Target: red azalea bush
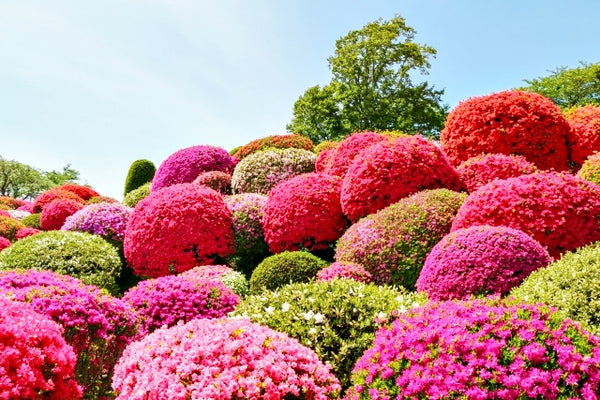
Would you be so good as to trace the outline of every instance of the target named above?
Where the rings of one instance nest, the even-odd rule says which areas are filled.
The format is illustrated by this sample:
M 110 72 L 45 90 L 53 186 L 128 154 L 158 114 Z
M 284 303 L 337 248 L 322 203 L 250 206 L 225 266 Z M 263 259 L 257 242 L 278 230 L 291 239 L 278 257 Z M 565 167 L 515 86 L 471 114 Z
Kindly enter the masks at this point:
M 76 194 L 70 191 L 62 189 L 57 188 L 53 188 L 44 192 L 39 195 L 34 199 L 33 208 L 32 213 L 40 213 L 44 207 L 53 201 L 57 199 L 70 199 L 78 202 L 85 205 L 85 200 Z
M 224 195 L 231 195 L 231 174 L 221 171 L 208 171 L 199 174 L 198 177 L 192 182 L 195 184 L 206 186 L 211 188 L 219 192 Z
M 351 221 L 356 222 L 362 217 L 376 212 L 399 200 L 412 194 L 426 189 L 447 188 L 453 190 L 460 190 L 462 186 L 458 175 L 454 168 L 449 164 L 445 156 L 437 146 L 419 135 L 399 137 L 390 141 L 386 140 L 371 146 L 357 155 L 350 166 L 342 184 L 341 198 L 342 208 L 345 214 Z
M 427 256 L 433 247 L 449 232 L 454 218 L 467 194 L 442 189 L 423 191 L 402 200 L 372 215 L 365 217 L 350 227 L 337 242 L 335 258 L 339 262 L 351 262 L 359 264 L 371 274 L 374 282 L 380 284 L 395 284 L 412 290 Z
M 521 156 L 498 154 L 488 154 L 474 157 L 460 164 L 456 169 L 464 185 L 468 192 L 472 192 L 495 179 L 505 179 L 536 172 L 537 168 L 531 163 Z
M 571 128 L 569 140 L 571 159 L 574 170 L 578 170 L 587 158 L 594 153 L 600 151 L 600 106 L 590 104 L 585 106 L 573 108 L 565 112 L 564 116 Z
M 0 215 L 0 236 L 1 236 L 11 241 L 15 241 L 18 230 L 26 227 L 21 222 L 9 216 L 4 216 Z
M 477 225 L 505 226 L 518 229 L 528 234 L 545 247 L 553 258 L 557 258 L 566 251 L 571 251 L 600 239 L 600 187 L 570 174 L 553 172 L 544 172 L 495 181 L 481 187 L 467 198 L 461 207 L 452 225 L 452 231 Z
M 83 199 L 83 200 L 87 201 L 92 198 L 100 195 L 99 193 L 90 187 L 82 185 L 71 183 L 67 183 L 57 187 L 57 189 L 69 191 L 77 195 Z
M 1 251 L 6 248 L 10 246 L 11 245 L 11 241 L 6 238 L 2 236 L 0 236 L 0 251 Z
M 199 145 L 182 149 L 170 155 L 167 159 L 163 161 L 156 171 L 151 186 L 151 191 L 156 191 L 162 188 L 181 183 L 191 183 L 201 172 L 214 171 L 232 172 L 236 162 L 224 148 L 205 145 Z
M 331 372 L 329 366 L 320 361 L 314 351 L 283 334 L 245 319 L 225 319 L 219 320 L 197 319 L 168 329 L 159 329 L 138 342 L 132 343 L 125 351 L 115 370 L 113 386 L 118 395 L 116 400 L 134 400 L 161 399 L 177 400 L 196 399 L 246 399 L 250 400 L 273 399 L 307 399 L 318 400 L 337 399 L 340 388 L 338 381 Z
M 199 265 L 212 264 L 215 259 L 232 254 L 234 241 L 231 214 L 220 194 L 209 188 L 188 183 L 175 185 L 153 192 L 137 204 L 127 226 L 124 241 L 124 254 L 128 264 L 139 277 L 157 277 L 179 273 Z
M 291 251 L 306 249 L 310 251 L 328 248 L 332 244 L 342 235 L 348 225 L 347 221 L 342 212 L 340 202 L 341 178 L 317 173 L 309 173 L 300 175 L 279 184 L 272 189 L 265 206 L 264 213 L 264 228 L 265 238 L 271 252 L 278 253 L 286 250 Z
M 257 152 L 272 148 L 286 149 L 287 148 L 294 148 L 308 150 L 313 150 L 314 145 L 310 139 L 297 134 L 288 134 L 286 135 L 273 135 L 251 141 L 251 142 L 241 147 L 234 153 L 233 157 L 240 161 L 246 157 Z
M 577 173 L 577 176 L 588 181 L 595 183 L 600 185 L 600 153 L 594 153 L 587 158 L 583 164 L 581 168 Z
M 18 230 L 16 234 L 16 239 L 19 240 L 32 235 L 42 232 L 42 231 L 35 228 L 29 227 L 23 227 Z
M 72 348 L 67 344 L 62 336 L 63 331 L 60 326 L 48 318 L 34 311 L 27 305 L 9 300 L 0 296 L 0 399 L 5 400 L 75 400 L 81 398 L 81 390 L 74 378 L 75 356 Z
M 499 300 L 479 299 L 471 301 L 433 302 L 400 315 L 391 325 L 380 329 L 371 348 L 367 350 L 355 366 L 352 378 L 354 385 L 346 397 L 347 400 L 371 399 L 376 400 L 401 399 L 447 399 L 454 398 L 479 399 L 597 399 L 600 382 L 600 338 L 591 334 L 572 321 L 566 320 L 548 306 L 513 302 L 506 305 Z
M 561 110 L 549 99 L 537 93 L 517 90 L 509 90 L 488 95 L 470 98 L 461 102 L 449 113 L 440 135 L 440 145 L 454 166 L 470 158 L 485 153 L 495 153 L 521 155 L 541 169 L 569 170 L 569 157 L 568 140 L 570 133 L 569 125 L 562 115 Z
M 369 283 L 373 280 L 371 274 L 364 269 L 361 265 L 350 262 L 334 262 L 327 267 L 321 270 L 317 274 L 318 281 L 329 281 L 340 278 L 349 279 L 364 283 Z
M 436 244 L 428 255 L 416 284 L 416 289 L 425 292 L 431 300 L 467 299 L 472 295 L 488 295 L 492 294 L 505 295 L 513 288 L 517 286 L 534 271 L 548 265 L 551 260 L 547 251 L 543 246 L 521 231 L 506 227 L 474 226 L 469 228 L 457 230 L 444 237 L 440 242 Z
M 58 198 L 46 205 L 43 209 L 40 216 L 40 221 L 42 230 L 60 230 L 67 218 L 84 208 L 84 205 L 77 201 L 69 199 L 64 199 Z
M 390 138 L 378 133 L 366 131 L 364 132 L 355 132 L 343 139 L 328 157 L 328 162 L 324 164 L 321 171 L 328 174 L 338 176 L 344 178 L 352 162 L 356 156 L 367 148 L 377 143 L 390 140 Z

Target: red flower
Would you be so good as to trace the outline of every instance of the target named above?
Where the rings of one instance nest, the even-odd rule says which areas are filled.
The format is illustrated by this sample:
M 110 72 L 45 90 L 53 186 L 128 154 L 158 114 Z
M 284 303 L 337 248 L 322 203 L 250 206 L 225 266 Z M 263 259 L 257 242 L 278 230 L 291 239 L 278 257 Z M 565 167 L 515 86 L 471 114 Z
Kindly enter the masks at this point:
M 40 216 L 41 230 L 60 230 L 66 219 L 84 207 L 81 203 L 75 200 L 58 198 L 46 205 L 43 209 Z

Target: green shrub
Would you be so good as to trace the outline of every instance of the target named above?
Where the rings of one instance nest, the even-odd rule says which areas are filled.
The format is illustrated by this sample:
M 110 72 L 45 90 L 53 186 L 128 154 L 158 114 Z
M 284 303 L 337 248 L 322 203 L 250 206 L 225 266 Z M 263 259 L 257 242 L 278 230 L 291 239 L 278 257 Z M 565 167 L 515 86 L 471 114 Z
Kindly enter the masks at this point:
M 242 298 L 248 294 L 249 290 L 249 283 L 244 274 L 238 271 L 233 271 L 224 274 L 221 278 L 222 283 L 232 290 L 236 294 Z
M 265 258 L 254 270 L 250 279 L 250 293 L 260 293 L 263 289 L 273 290 L 290 283 L 299 282 L 306 282 L 315 277 L 320 270 L 328 265 L 328 263 L 308 252 L 302 251 L 284 252 Z
M 426 302 L 426 295 L 396 290 L 390 287 L 365 284 L 347 279 L 336 279 L 332 281 L 321 282 L 297 283 L 284 286 L 275 291 L 250 296 L 235 308 L 233 315 L 248 317 L 254 322 L 285 333 L 314 350 L 321 360 L 330 364 L 344 389 L 350 386 L 350 377 L 353 366 L 367 348 L 372 345 L 374 334 L 382 322 L 396 314 Z
M 77 278 L 88 284 L 95 285 L 105 289 L 114 294 L 118 293 L 116 278 L 120 275 L 121 262 L 116 249 L 99 236 L 84 232 L 64 231 L 47 231 L 21 239 L 0 253 L 0 270 L 24 269 L 47 270 Z
M 130 167 L 125 181 L 124 193 L 125 197 L 129 192 L 138 188 L 144 184 L 151 182 L 156 171 L 156 167 L 151 161 L 144 159 L 140 159 L 133 162 Z
M 312 150 L 315 154 L 319 155 L 322 151 L 326 150 L 329 150 L 337 148 L 339 146 L 340 142 L 326 140 L 326 141 L 321 142 L 315 146 Z
M 123 204 L 130 207 L 135 207 L 137 203 L 149 195 L 151 186 L 150 182 L 142 185 L 136 189 L 131 191 L 124 196 Z
M 41 221 L 40 219 L 41 213 L 33 213 L 21 219 L 21 223 L 27 227 L 29 227 L 37 229 L 41 229 Z

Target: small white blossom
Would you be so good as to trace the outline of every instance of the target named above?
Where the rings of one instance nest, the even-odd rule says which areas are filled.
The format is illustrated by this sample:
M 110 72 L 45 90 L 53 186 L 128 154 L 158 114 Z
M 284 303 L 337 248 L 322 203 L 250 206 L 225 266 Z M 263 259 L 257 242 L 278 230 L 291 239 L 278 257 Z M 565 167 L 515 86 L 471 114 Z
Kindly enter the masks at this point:
M 282 304 L 281 307 L 282 312 L 286 312 L 289 311 L 290 307 L 290 304 L 286 302 Z
M 314 314 L 312 310 L 310 310 L 307 312 L 302 314 L 304 319 L 308 321 L 309 321 L 313 318 Z
M 274 312 L 275 308 L 271 306 L 267 307 L 263 310 L 268 314 L 272 314 Z
M 320 313 L 315 313 L 313 317 L 315 321 L 316 324 L 319 324 L 323 322 L 324 320 L 324 315 Z

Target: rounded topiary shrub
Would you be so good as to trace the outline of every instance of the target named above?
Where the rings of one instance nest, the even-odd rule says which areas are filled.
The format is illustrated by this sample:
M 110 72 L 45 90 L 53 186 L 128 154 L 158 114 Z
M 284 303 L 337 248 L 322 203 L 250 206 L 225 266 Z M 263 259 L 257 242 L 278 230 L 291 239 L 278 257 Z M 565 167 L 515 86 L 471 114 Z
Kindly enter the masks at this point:
M 259 293 L 264 290 L 273 290 L 287 284 L 297 282 L 306 282 L 315 277 L 319 271 L 328 265 L 327 262 L 308 252 L 303 251 L 284 252 L 267 257 L 259 264 L 253 272 L 249 282 L 251 293 Z
M 276 253 L 287 250 L 291 251 L 306 249 L 310 251 L 328 249 L 342 235 L 348 225 L 348 221 L 343 214 L 340 202 L 340 196 L 342 180 L 338 177 L 317 173 L 309 173 L 297 176 L 279 184 L 272 189 L 269 196 L 264 209 L 264 228 L 265 238 L 271 252 Z
M 519 156 L 499 154 L 488 154 L 474 157 L 469 159 L 458 166 L 457 170 L 464 185 L 468 192 L 472 192 L 476 190 L 480 187 L 496 179 L 505 179 L 532 173 L 536 172 L 537 169 L 534 164 L 526 160 L 523 156 Z
M 69 191 L 75 194 L 81 198 L 86 201 L 92 198 L 100 195 L 99 193 L 90 187 L 73 183 L 66 183 L 58 187 L 55 189 Z
M 600 338 L 592 335 L 570 320 L 565 320 L 553 310 L 545 306 L 516 303 L 505 304 L 497 300 L 476 299 L 478 300 L 433 303 L 407 311 L 390 325 L 378 331 L 373 344 L 356 364 L 352 378 L 354 385 L 346 399 L 354 400 L 363 399 L 430 398 L 445 399 L 454 398 L 477 399 L 580 399 L 595 398 L 600 384 Z
M 336 247 L 335 260 L 343 262 L 353 262 L 361 265 L 372 275 L 373 281 L 380 284 L 387 283 L 403 286 L 412 290 L 427 256 L 431 249 L 449 232 L 453 219 L 467 195 L 445 189 L 436 189 L 421 192 L 400 201 L 374 214 L 364 218 L 349 228 L 339 240 Z
M 355 363 L 365 350 L 372 344 L 374 333 L 379 327 L 382 321 L 397 315 L 398 310 L 406 310 L 424 303 L 426 299 L 423 295 L 411 294 L 391 288 L 361 283 L 346 279 L 338 279 L 326 282 L 296 283 L 284 286 L 273 292 L 266 292 L 249 297 L 240 304 L 232 315 L 247 317 L 254 322 L 287 334 L 304 345 L 313 349 L 320 359 L 330 365 L 344 389 L 350 385 L 350 374 Z
M 219 192 L 224 195 L 231 195 L 231 174 L 221 171 L 208 171 L 208 172 L 199 173 L 198 177 L 192 182 L 195 184 L 206 186 L 215 190 Z
M 0 236 L 1 236 L 11 241 L 15 241 L 18 230 L 25 227 L 23 223 L 9 216 L 0 215 Z
M 600 106 L 589 104 L 589 105 L 573 108 L 565 112 L 564 116 L 571 128 L 569 139 L 570 152 L 573 170 L 578 170 L 589 156 L 600 151 Z
M 146 183 L 135 189 L 131 191 L 125 196 L 123 200 L 123 204 L 129 207 L 136 207 L 137 203 L 149 195 L 151 187 L 151 183 Z
M 351 221 L 356 222 L 362 217 L 374 213 L 403 198 L 420 191 L 427 189 L 445 188 L 459 191 L 462 187 L 457 172 L 448 162 L 444 155 L 436 145 L 420 136 L 408 136 L 380 142 L 369 147 L 357 155 L 351 163 L 342 185 L 341 197 L 342 209 Z
M 577 176 L 581 178 L 594 183 L 600 185 L 600 153 L 594 153 L 587 158 L 584 162 L 582 166 L 577 173 Z
M 600 239 L 600 187 L 584 180 L 566 173 L 544 172 L 495 181 L 481 187 L 467 198 L 461 207 L 452 226 L 452 231 L 476 225 L 505 226 L 521 230 L 528 234 L 548 249 L 551 256 L 557 258 L 563 253 L 586 245 Z
M 312 142 L 309 138 L 296 134 L 289 134 L 285 135 L 273 135 L 251 141 L 251 142 L 237 149 L 233 155 L 237 160 L 241 160 L 254 153 L 268 149 L 282 149 L 293 148 L 307 150 L 312 150 L 314 146 Z
M 509 90 L 488 95 L 470 98 L 461 102 L 449 113 L 440 136 L 441 147 L 453 165 L 457 165 L 468 159 L 483 154 L 499 153 L 509 155 L 521 155 L 541 169 L 569 170 L 569 151 L 567 146 L 570 128 L 561 111 L 551 100 L 537 93 L 517 90 Z
M 220 194 L 210 188 L 189 183 L 175 185 L 153 192 L 137 204 L 127 226 L 124 242 L 124 254 L 128 264 L 139 277 L 158 277 L 182 272 L 198 265 L 211 264 L 216 260 L 233 253 L 233 236 L 231 214 Z
M 85 204 L 85 200 L 73 192 L 65 189 L 53 188 L 42 193 L 35 198 L 33 205 L 33 213 L 41 213 L 42 209 L 53 201 L 57 199 L 68 199 L 73 200 L 81 204 Z
M 284 334 L 243 319 L 216 320 L 196 319 L 185 324 L 158 330 L 139 341 L 129 345 L 114 371 L 113 386 L 117 394 L 116 400 L 140 400 L 165 398 L 168 389 L 168 400 L 203 399 L 248 399 L 252 400 L 271 399 L 312 399 L 316 400 L 337 399 L 340 387 L 336 378 L 330 371 L 330 367 L 321 362 L 313 351 Z
M 64 231 L 48 231 L 29 236 L 17 241 L 0 253 L 0 270 L 24 269 L 47 270 L 81 279 L 85 283 L 107 289 L 111 293 L 118 293 L 116 278 L 120 275 L 121 262 L 116 249 L 102 238 L 88 233 Z
M 133 213 L 133 209 L 119 203 L 97 203 L 88 205 L 67 218 L 61 230 L 87 232 L 101 236 L 108 241 L 114 244 L 122 244 L 129 219 Z
M 147 183 L 151 183 L 156 171 L 156 167 L 152 161 L 145 159 L 138 159 L 133 162 L 130 167 L 127 174 L 124 187 L 124 196 L 128 196 L 126 195 L 133 190 L 134 190 Z
M 51 202 L 44 207 L 40 215 L 41 230 L 60 230 L 67 218 L 83 208 L 84 205 L 72 199 L 60 199 L 60 198 Z
M 535 270 L 547 266 L 551 260 L 547 251 L 543 246 L 521 231 L 505 227 L 475 226 L 469 228 L 457 230 L 445 236 L 431 251 L 428 255 L 416 284 L 416 289 L 425 292 L 432 300 L 467 299 L 472 295 L 483 296 L 492 294 L 505 295 L 514 287 L 518 285 Z
M 325 173 L 332 175 L 338 176 L 343 178 L 346 174 L 355 157 L 360 153 L 372 145 L 385 141 L 389 141 L 390 138 L 375 132 L 364 131 L 366 132 L 355 132 L 344 138 L 332 151 L 328 156 L 328 160 L 320 170 Z
M 330 281 L 336 279 L 349 279 L 364 283 L 368 283 L 372 282 L 372 278 L 371 274 L 358 264 L 350 262 L 334 262 L 327 267 L 319 271 L 316 278 L 320 281 Z
M 41 229 L 41 214 L 39 213 L 33 213 L 25 217 L 20 221 L 24 226 L 33 228 L 37 229 Z
M 224 148 L 205 145 L 200 145 L 182 149 L 174 153 L 161 163 L 156 172 L 152 181 L 151 191 L 156 191 L 162 188 L 176 184 L 187 183 L 191 183 L 200 173 L 208 171 L 218 171 L 231 172 L 235 165 L 235 161 Z

